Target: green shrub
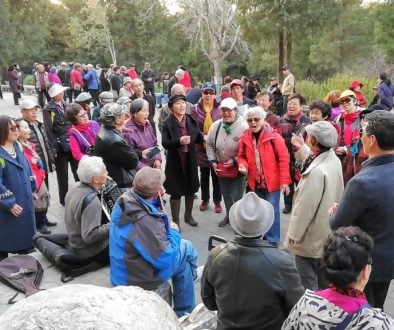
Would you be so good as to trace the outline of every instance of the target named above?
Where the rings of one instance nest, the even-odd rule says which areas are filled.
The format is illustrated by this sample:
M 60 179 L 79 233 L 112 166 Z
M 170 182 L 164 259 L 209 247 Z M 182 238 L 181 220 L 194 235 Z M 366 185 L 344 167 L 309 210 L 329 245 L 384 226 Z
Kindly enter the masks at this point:
M 296 88 L 297 92 L 305 96 L 307 100 L 307 104 L 320 99 L 323 99 L 329 91 L 338 89 L 342 91 L 348 88 L 351 81 L 356 80 L 360 81 L 364 86 L 361 91 L 365 96 L 369 104 L 372 100 L 375 95 L 375 90 L 372 88 L 377 85 L 376 78 L 357 76 L 345 73 L 338 73 L 333 76 L 325 81 L 320 83 L 311 81 L 311 80 L 296 81 Z
M 23 84 L 26 85 L 33 85 L 34 83 L 33 79 L 33 75 L 24 75 L 24 79 Z

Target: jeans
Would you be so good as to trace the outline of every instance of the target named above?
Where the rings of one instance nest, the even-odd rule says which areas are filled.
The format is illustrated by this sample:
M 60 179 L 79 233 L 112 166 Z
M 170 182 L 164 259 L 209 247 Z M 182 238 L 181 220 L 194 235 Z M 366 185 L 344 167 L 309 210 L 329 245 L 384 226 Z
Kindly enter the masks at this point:
M 213 191 L 213 201 L 215 204 L 219 204 L 222 198 L 218 177 L 212 167 L 200 167 L 200 171 L 201 193 L 201 200 L 204 201 L 208 202 L 210 199 L 210 192 L 209 181 L 210 175 L 212 179 Z
M 246 176 L 242 175 L 238 175 L 236 178 L 232 179 L 218 178 L 220 187 L 226 209 L 226 216 L 228 217 L 231 206 L 236 202 L 241 199 L 244 193 L 244 187 Z
M 272 226 L 266 234 L 265 237 L 269 242 L 273 242 L 278 243 L 280 242 L 280 209 L 279 211 L 280 197 L 281 191 L 279 190 L 274 191 L 270 193 L 267 190 L 263 189 L 265 190 L 256 189 L 255 192 L 259 197 L 267 201 L 273 206 L 274 210 L 274 222 Z M 248 187 L 246 191 L 251 191 Z
M 311 258 L 295 255 L 295 261 L 296 267 L 301 279 L 301 282 L 305 289 L 309 289 L 315 291 L 320 289 L 321 290 L 327 288 L 329 284 L 323 274 L 322 263 L 322 259 L 316 258 Z
M 177 263 L 175 266 L 175 270 L 172 276 L 174 310 L 178 317 L 182 316 L 187 313 L 191 313 L 195 307 L 194 281 L 197 275 L 196 271 L 197 267 L 197 252 L 192 243 L 182 238 L 177 258 Z
M 168 95 L 163 93 L 155 93 L 156 105 L 160 107 L 161 106 L 162 106 L 164 102 L 164 104 L 168 103 Z

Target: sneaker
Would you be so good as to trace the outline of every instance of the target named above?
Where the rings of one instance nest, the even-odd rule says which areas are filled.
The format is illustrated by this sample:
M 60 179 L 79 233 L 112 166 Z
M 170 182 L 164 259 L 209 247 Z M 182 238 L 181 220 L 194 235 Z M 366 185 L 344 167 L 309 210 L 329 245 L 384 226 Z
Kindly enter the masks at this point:
M 215 213 L 220 213 L 222 212 L 222 208 L 220 202 L 219 203 L 215 203 L 214 209 Z
M 202 211 L 206 211 L 208 208 L 208 202 L 206 201 L 202 201 L 199 208 L 201 212 Z
M 291 209 L 292 211 L 291 207 L 289 207 L 285 206 L 282 211 L 283 214 L 287 214 L 291 213 Z
M 229 218 L 227 215 L 223 220 L 219 222 L 218 226 L 221 227 L 226 227 L 226 226 L 230 225 Z
M 51 234 L 51 229 L 50 231 L 46 225 L 45 225 L 41 226 L 41 227 L 37 229 L 41 234 Z

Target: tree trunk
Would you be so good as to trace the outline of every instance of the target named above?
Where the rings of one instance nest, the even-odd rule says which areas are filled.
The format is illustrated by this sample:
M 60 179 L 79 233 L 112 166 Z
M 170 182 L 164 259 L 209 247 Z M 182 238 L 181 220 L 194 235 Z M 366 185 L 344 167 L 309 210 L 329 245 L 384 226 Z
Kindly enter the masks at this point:
M 279 81 L 282 81 L 283 77 L 282 71 L 281 68 L 283 67 L 284 63 L 284 32 L 283 30 L 279 32 L 278 39 L 278 63 L 277 74 Z
M 221 58 L 218 44 L 216 43 L 214 38 L 212 38 L 212 62 L 214 69 L 214 81 L 216 85 L 218 90 L 222 84 Z
M 292 40 L 291 35 L 288 31 L 286 34 L 286 65 L 288 65 L 291 71 L 292 67 Z

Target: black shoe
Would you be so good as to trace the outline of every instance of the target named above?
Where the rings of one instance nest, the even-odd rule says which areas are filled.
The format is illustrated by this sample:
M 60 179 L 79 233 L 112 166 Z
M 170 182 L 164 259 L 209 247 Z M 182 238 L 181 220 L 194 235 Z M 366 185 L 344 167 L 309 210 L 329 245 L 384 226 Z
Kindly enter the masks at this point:
M 291 213 L 292 209 L 291 208 L 286 206 L 286 207 L 283 208 L 282 212 L 283 214 L 287 214 Z
M 51 234 L 51 230 L 48 229 L 47 225 L 45 225 L 41 226 L 41 227 L 37 229 L 41 234 Z
M 223 220 L 219 222 L 218 226 L 221 227 L 226 227 L 226 226 L 230 225 L 229 219 L 227 215 Z
M 46 226 L 50 227 L 57 226 L 57 223 L 56 222 L 52 222 L 48 220 L 45 224 Z

